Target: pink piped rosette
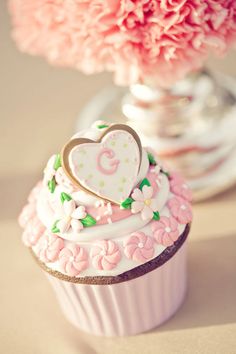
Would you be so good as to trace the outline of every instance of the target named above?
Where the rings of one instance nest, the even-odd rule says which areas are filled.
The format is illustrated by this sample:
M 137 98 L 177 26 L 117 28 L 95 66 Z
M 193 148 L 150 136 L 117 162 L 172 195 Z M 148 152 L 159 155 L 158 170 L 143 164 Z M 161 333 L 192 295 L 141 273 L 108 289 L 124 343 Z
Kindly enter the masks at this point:
M 92 247 L 90 255 L 92 259 L 92 263 L 94 267 L 95 268 L 99 270 L 110 270 L 116 267 L 119 262 L 121 258 L 121 254 L 118 245 L 114 242 L 110 240 L 103 240 L 96 242 L 94 246 Z
M 74 143 L 74 151 L 80 156 L 67 161 L 75 161 L 78 183 L 70 175 L 64 162 L 63 153 L 52 155 L 44 171 L 43 181 L 37 184 L 30 194 L 27 205 L 23 209 L 19 217 L 19 224 L 24 229 L 22 238 L 23 242 L 31 251 L 35 259 L 46 272 L 47 276 L 55 290 L 66 317 L 78 328 L 97 335 L 129 335 L 143 332 L 159 325 L 173 315 L 183 301 L 186 289 L 186 240 L 192 218 L 191 203 L 192 193 L 180 175 L 168 173 L 161 165 L 157 157 L 148 150 L 141 149 L 135 133 L 124 127 L 117 131 L 105 122 L 99 122 L 82 134 L 75 137 L 79 147 Z M 79 140 L 84 133 L 88 139 L 100 142 L 88 145 Z M 96 158 L 97 153 L 98 159 L 92 164 L 86 164 L 86 159 Z M 80 183 L 88 183 L 89 187 L 85 186 L 81 187 Z M 86 180 L 80 179 L 80 170 Z M 111 200 L 120 197 L 120 202 Z M 96 172 L 96 166 L 99 160 L 99 168 Z

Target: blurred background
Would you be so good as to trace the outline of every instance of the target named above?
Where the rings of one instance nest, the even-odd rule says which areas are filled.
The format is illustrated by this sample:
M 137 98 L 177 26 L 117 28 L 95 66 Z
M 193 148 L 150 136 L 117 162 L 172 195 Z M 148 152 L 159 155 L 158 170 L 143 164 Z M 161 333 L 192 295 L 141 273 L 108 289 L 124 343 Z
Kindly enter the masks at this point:
M 41 274 L 20 242 L 20 230 L 17 225 L 16 218 L 30 190 L 40 177 L 49 155 L 59 151 L 62 145 L 73 133 L 79 112 L 92 96 L 111 82 L 111 77 L 106 74 L 86 76 L 74 70 L 58 69 L 48 65 L 43 59 L 21 54 L 16 48 L 11 38 L 10 22 L 5 0 L 0 0 L 0 139 L 1 143 L 0 158 L 0 183 L 2 250 L 0 258 L 2 282 L 0 297 L 0 349 L 2 353 L 108 353 L 111 349 L 109 342 L 96 339 L 89 340 L 85 335 L 81 335 L 80 345 L 75 344 L 75 330 L 65 323 L 54 301 L 54 297 Z M 236 203 L 236 187 L 206 202 L 194 206 L 195 217 L 192 230 L 192 241 L 190 245 L 190 296 L 178 316 L 163 327 L 159 339 L 153 334 L 152 341 L 155 346 L 161 343 L 167 352 L 171 352 L 171 341 L 167 340 L 169 331 L 179 353 L 188 353 L 182 348 L 185 330 L 188 329 L 188 341 L 203 353 L 236 353 L 236 344 L 235 340 L 236 320 L 235 300 L 236 296 L 236 279 L 231 277 L 236 265 L 235 248 L 236 225 L 235 221 Z M 231 52 L 224 60 L 209 60 L 208 66 L 213 69 L 236 76 L 236 53 Z M 120 352 L 125 348 L 127 353 L 144 352 L 146 340 L 140 335 L 135 344 L 132 338 L 127 342 L 117 340 L 113 345 L 113 353 Z M 208 328 L 208 336 L 215 342 L 208 341 L 209 351 L 201 351 L 204 342 L 196 342 L 196 336 L 203 336 L 202 328 Z M 47 344 L 41 340 L 42 332 Z M 206 273 L 204 281 L 199 276 Z M 219 352 L 218 344 L 219 341 L 222 346 Z M 39 298 L 32 299 L 32 293 Z M 46 322 L 44 315 L 49 314 Z M 9 257 L 15 261 L 9 263 Z
M 9 184 L 19 187 L 19 194 L 14 201 L 13 209 L 4 208 L 3 213 L 11 212 L 9 216 L 16 216 L 20 206 L 25 198 L 26 191 L 32 186 L 37 176 L 39 177 L 45 163 L 50 155 L 60 150 L 61 146 L 71 135 L 74 131 L 79 112 L 92 97 L 106 86 L 112 84 L 111 75 L 105 74 L 86 76 L 75 70 L 55 68 L 39 57 L 33 57 L 19 52 L 11 38 L 10 20 L 5 1 L 1 0 L 0 23 L 1 28 L 0 49 L 1 70 L 0 79 L 1 100 L 0 111 L 1 122 L 0 130 L 2 147 L 1 154 L 1 175 L 4 187 L 1 193 L 6 193 Z M 236 54 L 232 52 L 225 60 L 209 60 L 208 67 L 232 75 L 236 75 L 236 68 L 235 64 Z M 4 200 L 14 197 L 7 192 L 7 197 L 3 196 Z

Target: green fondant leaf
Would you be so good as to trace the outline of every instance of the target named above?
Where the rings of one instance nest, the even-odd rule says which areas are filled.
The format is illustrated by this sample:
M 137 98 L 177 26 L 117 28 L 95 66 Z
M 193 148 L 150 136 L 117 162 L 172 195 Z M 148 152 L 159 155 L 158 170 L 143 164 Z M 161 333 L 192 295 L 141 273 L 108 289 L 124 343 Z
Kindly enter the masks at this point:
M 150 165 L 156 165 L 157 164 L 153 155 L 149 152 L 148 153 L 148 158 Z
M 60 232 L 59 228 L 57 226 L 57 222 L 58 224 L 59 220 L 56 220 L 53 225 L 51 229 L 52 234 L 53 233 L 57 233 Z
M 134 200 L 130 197 L 126 199 L 120 204 L 121 208 L 126 209 L 130 209 L 131 207 L 131 205 Z
M 97 125 L 97 128 L 100 129 L 108 128 L 109 126 L 105 124 L 100 124 L 102 125 Z
M 62 192 L 60 198 L 62 203 L 66 202 L 64 201 L 68 201 L 72 200 L 72 197 L 68 194 L 64 192 Z
M 92 226 L 96 224 L 96 221 L 91 215 L 87 214 L 86 217 L 80 220 L 84 227 L 88 227 Z
M 60 166 L 61 168 L 61 158 L 60 154 L 57 154 L 55 159 L 54 166 L 53 166 L 56 171 Z
M 50 192 L 53 193 L 54 193 L 56 185 L 56 182 L 54 177 L 52 180 L 48 181 L 48 187 Z
M 159 212 L 155 211 L 157 212 L 153 212 L 153 220 L 157 220 L 156 221 L 160 220 L 160 216 Z
M 139 187 L 140 190 L 142 190 L 145 185 L 147 186 L 151 186 L 151 185 L 148 179 L 146 178 L 144 178 L 140 184 Z

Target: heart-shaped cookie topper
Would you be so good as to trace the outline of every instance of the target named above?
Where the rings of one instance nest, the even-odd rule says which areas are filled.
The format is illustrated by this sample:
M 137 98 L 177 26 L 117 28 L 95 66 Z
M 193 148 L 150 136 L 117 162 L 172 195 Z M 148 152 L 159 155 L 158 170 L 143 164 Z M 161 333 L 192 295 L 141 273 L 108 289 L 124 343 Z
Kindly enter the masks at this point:
M 72 182 L 82 189 L 107 201 L 119 204 L 129 196 L 137 180 L 142 158 L 142 147 L 139 137 L 135 131 L 128 126 L 121 124 L 115 124 L 107 129 L 97 142 L 86 138 L 77 138 L 73 139 L 66 144 L 62 150 L 61 154 L 62 160 L 62 167 Z

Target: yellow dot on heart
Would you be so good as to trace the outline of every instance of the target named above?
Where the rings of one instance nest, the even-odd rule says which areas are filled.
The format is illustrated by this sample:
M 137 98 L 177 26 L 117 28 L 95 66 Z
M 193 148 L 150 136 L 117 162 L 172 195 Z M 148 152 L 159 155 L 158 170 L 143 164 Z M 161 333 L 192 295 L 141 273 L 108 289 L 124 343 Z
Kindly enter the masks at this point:
M 113 140 L 111 143 L 112 146 L 115 146 L 116 144 L 115 140 L 114 142 Z
M 124 176 L 121 180 L 121 183 L 125 183 L 127 180 Z
M 84 150 L 79 150 L 79 154 L 80 153 L 84 155 L 86 154 L 86 151 Z
M 123 192 L 124 191 L 123 187 L 119 187 L 118 190 L 119 192 Z
M 90 174 L 86 177 L 89 179 L 93 177 L 93 174 Z
M 100 181 L 99 183 L 99 187 L 104 187 L 105 183 L 104 181 Z
M 130 162 L 129 158 L 127 158 L 123 161 L 125 161 L 125 163 L 129 163 Z
M 82 164 L 81 162 L 78 166 L 78 169 L 82 169 L 84 166 L 83 162 Z
M 128 144 L 126 143 L 122 146 L 125 148 L 129 147 L 128 146 Z

